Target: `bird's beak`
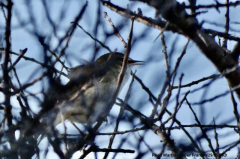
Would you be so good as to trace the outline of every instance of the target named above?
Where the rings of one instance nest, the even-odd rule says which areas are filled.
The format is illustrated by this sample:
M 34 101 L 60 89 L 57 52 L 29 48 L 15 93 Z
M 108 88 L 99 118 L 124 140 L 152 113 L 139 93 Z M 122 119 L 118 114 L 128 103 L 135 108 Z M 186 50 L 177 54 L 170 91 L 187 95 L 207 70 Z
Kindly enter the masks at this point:
M 143 65 L 144 63 L 144 61 L 138 61 L 130 59 L 128 60 L 128 64 L 133 65 Z

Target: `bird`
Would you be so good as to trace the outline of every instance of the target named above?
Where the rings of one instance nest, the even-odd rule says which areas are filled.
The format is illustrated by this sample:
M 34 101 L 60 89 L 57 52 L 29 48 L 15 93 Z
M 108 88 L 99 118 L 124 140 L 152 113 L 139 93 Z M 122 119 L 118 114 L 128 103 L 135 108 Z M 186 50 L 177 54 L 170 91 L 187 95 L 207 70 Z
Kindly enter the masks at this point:
M 106 106 L 108 106 L 110 102 L 117 87 L 118 77 L 121 71 L 124 57 L 124 54 L 117 52 L 111 52 L 103 55 L 97 58 L 95 62 L 85 62 L 86 64 L 75 67 L 70 69 L 68 73 L 69 82 L 64 86 L 60 88 L 53 89 L 48 93 L 47 98 L 50 103 L 54 105 L 51 110 L 47 111 L 45 115 L 45 120 L 54 127 L 66 120 L 73 122 L 82 123 L 93 124 L 101 118 L 106 118 L 102 115 L 106 112 Z M 143 64 L 143 61 L 136 61 L 128 57 L 127 68 L 122 81 L 119 92 L 121 91 L 123 87 L 126 83 L 130 76 L 131 68 L 135 65 L 139 65 Z

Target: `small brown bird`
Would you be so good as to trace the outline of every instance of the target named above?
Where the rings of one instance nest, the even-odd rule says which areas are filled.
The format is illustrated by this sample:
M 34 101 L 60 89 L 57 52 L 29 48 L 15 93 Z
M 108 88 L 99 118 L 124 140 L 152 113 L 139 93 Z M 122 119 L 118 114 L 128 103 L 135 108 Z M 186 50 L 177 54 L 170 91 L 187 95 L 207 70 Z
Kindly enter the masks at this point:
M 53 109 L 47 112 L 47 117 L 48 122 L 52 122 L 54 127 L 63 121 L 68 120 L 73 122 L 93 124 L 100 118 L 105 118 L 102 115 L 105 110 L 106 112 L 106 107 L 110 102 L 116 89 L 119 74 L 121 70 L 124 56 L 124 54 L 118 53 L 108 53 L 98 58 L 95 62 L 82 65 L 76 67 L 69 70 L 69 76 L 70 81 L 63 87 L 65 88 L 60 91 L 54 91 L 55 93 L 51 92 L 53 93 L 56 100 L 54 101 L 54 105 Z M 130 76 L 131 69 L 134 65 L 138 65 L 142 64 L 142 61 L 136 61 L 129 58 L 128 60 L 127 69 L 120 87 L 120 92 Z M 53 95 L 49 95 L 52 97 Z

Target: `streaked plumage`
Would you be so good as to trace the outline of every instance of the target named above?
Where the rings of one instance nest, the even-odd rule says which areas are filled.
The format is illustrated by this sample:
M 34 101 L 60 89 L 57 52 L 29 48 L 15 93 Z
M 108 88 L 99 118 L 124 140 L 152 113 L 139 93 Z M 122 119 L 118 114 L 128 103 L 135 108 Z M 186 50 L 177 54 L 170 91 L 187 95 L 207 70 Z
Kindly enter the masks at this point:
M 48 122 L 53 122 L 53 127 L 65 120 L 81 123 L 89 123 L 91 124 L 97 121 L 98 118 L 102 117 L 103 112 L 111 100 L 117 85 L 118 77 L 121 70 L 124 55 L 120 53 L 108 53 L 98 58 L 95 62 L 82 65 L 76 67 L 72 69 L 70 69 L 69 74 L 70 81 L 62 88 L 58 91 L 53 91 L 55 100 L 53 109 L 47 112 Z M 135 61 L 129 58 L 127 69 L 122 82 L 120 91 L 129 78 L 131 69 L 133 65 L 140 61 Z

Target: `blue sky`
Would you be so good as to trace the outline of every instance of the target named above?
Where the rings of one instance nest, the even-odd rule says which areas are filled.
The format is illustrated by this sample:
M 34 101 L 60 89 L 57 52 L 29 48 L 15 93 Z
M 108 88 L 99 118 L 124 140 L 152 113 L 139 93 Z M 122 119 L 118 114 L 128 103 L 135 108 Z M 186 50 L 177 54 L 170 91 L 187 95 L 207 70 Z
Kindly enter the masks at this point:
M 60 51 L 64 47 L 64 43 L 58 46 L 59 39 L 71 25 L 71 23 L 76 15 L 85 3 L 85 1 L 71 0 L 66 3 L 62 0 L 58 0 L 48 1 L 49 9 L 49 13 L 57 28 L 56 36 L 54 35 L 52 27 L 46 18 L 43 5 L 40 0 L 31 1 L 29 11 L 24 0 L 15 0 L 13 8 L 12 31 L 12 51 L 18 53 L 20 49 L 28 48 L 28 52 L 24 55 L 43 62 L 43 48 L 34 34 L 31 33 L 33 30 L 46 37 L 46 41 L 52 50 Z M 133 67 L 137 70 L 136 76 L 139 76 L 146 85 L 153 93 L 157 97 L 165 80 L 165 73 L 164 60 L 161 43 L 159 38 L 154 42 L 160 31 L 153 28 L 149 28 L 145 25 L 135 21 L 133 36 L 136 41 L 132 47 L 130 56 L 132 59 L 146 61 L 145 65 Z M 104 31 L 112 32 L 112 28 L 104 18 L 102 12 L 106 11 L 116 26 L 122 23 L 126 23 L 120 32 L 126 42 L 128 36 L 130 25 L 130 21 L 105 7 L 101 7 L 100 15 L 97 11 L 97 8 L 100 4 L 96 1 L 90 1 L 83 17 L 79 24 L 87 31 L 102 41 L 113 50 L 117 49 L 118 52 L 124 52 L 124 48 L 121 42 L 116 36 L 112 36 L 106 39 Z M 180 75 L 184 74 L 182 84 L 186 84 L 199 79 L 205 77 L 218 73 L 212 64 L 198 49 L 193 42 L 190 42 L 185 55 L 179 67 L 175 81 L 176 86 Z M 65 62 L 67 67 L 73 67 L 83 63 L 82 59 L 91 61 L 94 53 L 95 42 L 79 28 L 77 28 L 72 38 L 66 51 L 66 56 L 60 59 Z M 221 124 L 234 118 L 232 105 L 229 94 L 212 102 L 201 105 L 197 105 L 193 107 L 203 124 L 212 124 L 213 117 L 215 117 L 216 124 Z M 203 89 L 189 94 L 188 99 L 190 103 L 195 103 L 222 93 L 228 90 L 228 84 L 224 78 L 220 78 L 213 82 L 208 90 Z M 149 116 L 152 110 L 152 106 L 148 101 L 148 94 L 142 90 L 140 85 L 135 81 L 133 85 L 131 98 L 129 100 L 129 104 L 134 108 Z M 26 83 L 40 76 L 43 71 L 40 66 L 28 61 L 22 60 L 17 64 L 17 71 L 22 83 Z M 171 52 L 174 41 L 176 41 L 171 59 L 172 69 L 183 48 L 187 41 L 186 37 L 169 32 L 164 32 L 168 53 Z M 206 13 L 198 16 L 198 22 L 207 21 L 202 25 L 206 29 L 213 29 L 223 32 L 225 28 L 214 25 L 208 22 L 213 22 L 224 25 L 225 21 L 224 17 L 225 9 L 221 8 L 219 14 L 215 9 L 211 9 Z M 145 16 L 154 18 L 154 10 L 145 4 L 139 3 L 133 3 L 126 0 L 122 1 L 112 0 L 111 2 L 125 8 L 129 3 L 132 11 L 137 10 L 138 7 L 141 8 Z M 184 125 L 196 123 L 192 114 L 186 104 L 184 104 L 178 113 L 177 119 L 181 121 Z M 218 129 L 220 134 L 224 136 L 219 142 L 225 145 L 237 140 L 238 136 L 232 133 L 233 129 L 225 130 Z M 190 142 L 182 131 L 173 131 L 172 138 L 178 143 L 188 143 Z M 150 131 L 147 131 L 145 138 L 149 144 L 159 146 L 160 138 Z M 27 90 L 32 93 L 37 93 L 42 91 L 42 85 L 47 86 L 47 82 L 39 82 Z M 138 133 L 133 133 L 129 135 L 130 143 L 123 144 L 123 148 L 131 148 L 131 144 L 135 145 L 138 137 Z M 96 138 L 96 143 L 101 143 L 101 148 L 106 147 L 108 142 L 109 136 L 101 136 Z M 238 21 L 239 6 L 231 10 L 230 14 L 232 22 Z M 39 111 L 39 102 L 29 96 L 30 105 L 34 112 Z M 209 81 L 198 84 L 190 88 L 185 88 L 181 90 L 180 100 L 189 89 L 200 88 Z M 13 110 L 17 117 L 20 109 L 15 97 L 12 97 Z M 174 90 L 168 107 L 172 111 L 175 105 L 176 91 Z M 126 130 L 131 129 L 132 125 L 122 121 L 119 130 Z M 96 22 L 98 16 L 102 22 L 96 35 L 94 33 Z M 196 136 L 200 133 L 199 129 L 193 128 L 188 128 L 191 135 Z M 0 16 L 0 33 L 3 33 L 4 25 L 3 16 L 1 11 Z M 238 28 L 233 25 L 230 33 L 239 37 L 239 33 Z M 130 80 L 119 96 L 122 100 L 125 97 Z M 117 115 L 120 107 L 114 106 L 111 112 L 112 115 Z M 102 131 L 106 132 L 112 130 L 113 126 L 106 124 Z M 101 48 L 97 54 L 97 57 L 108 52 L 105 48 Z M 202 4 L 213 4 L 214 1 L 205 0 L 198 2 Z M 117 156 L 117 158 L 134 158 L 134 154 L 131 155 Z M 69 133 L 78 133 L 69 123 Z M 30 10 L 34 18 L 35 26 L 30 23 Z M 232 49 L 235 43 L 230 41 L 228 44 L 228 49 Z M 227 153 L 234 156 L 237 152 L 236 148 Z M 24 30 L 20 25 L 19 21 L 27 23 Z M 201 139 L 201 143 L 207 151 L 207 143 Z M 65 83 L 69 80 L 63 77 L 61 82 Z M 125 135 L 119 137 L 115 140 L 119 141 L 127 135 Z M 146 150 L 147 146 L 141 144 L 141 149 Z M 57 156 L 52 151 L 48 157 Z M 65 11 L 64 17 L 61 19 L 61 11 Z M 61 65 L 58 63 L 55 68 L 61 69 Z M 139 37 L 146 31 L 147 33 L 143 38 Z M 236 124 L 234 120 L 227 124 Z M 89 154 L 89 158 L 94 158 L 93 154 Z M 59 130 L 62 131 L 61 125 L 58 125 Z M 212 132 L 208 132 L 210 136 L 213 136 Z M 118 141 L 113 146 L 117 147 Z M 13 61 L 17 57 L 13 55 Z M 169 118 L 165 114 L 164 119 Z M 143 130 L 139 134 L 144 135 Z M 43 146 L 47 141 L 43 141 Z M 2 96 L 0 93 L 0 102 Z M 41 98 L 41 94 L 37 95 Z M 137 119 L 135 124 L 139 122 Z M 99 152 L 99 156 L 103 155 Z M 151 156 L 150 152 L 147 156 Z M 224 2 L 223 0 L 218 2 Z

